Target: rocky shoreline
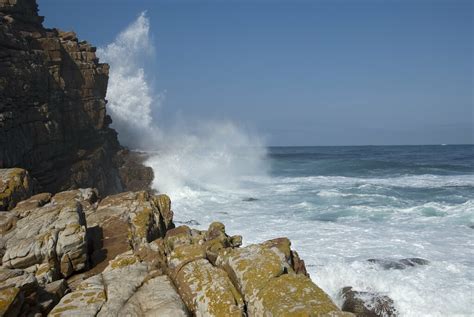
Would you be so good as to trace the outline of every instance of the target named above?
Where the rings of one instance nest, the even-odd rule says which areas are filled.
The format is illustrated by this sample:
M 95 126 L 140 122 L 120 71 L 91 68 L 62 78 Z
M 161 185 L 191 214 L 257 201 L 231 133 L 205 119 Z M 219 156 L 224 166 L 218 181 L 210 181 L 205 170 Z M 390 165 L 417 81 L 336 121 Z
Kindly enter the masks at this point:
M 204 232 L 185 225 L 174 226 L 170 197 L 151 191 L 150 185 L 154 177 L 152 168 L 143 166 L 144 154 L 128 151 L 118 143 L 116 131 L 109 127 L 111 119 L 106 113 L 106 94 L 109 66 L 98 62 L 94 47 L 84 41 L 80 41 L 74 33 L 43 28 L 35 0 L 0 0 L 0 304 L 0 316 L 297 316 L 354 316 L 349 312 L 341 311 L 324 291 L 310 280 L 304 263 L 287 238 L 281 237 L 257 244 L 242 246 L 243 238 L 237 235 L 229 237 L 222 223 L 214 222 Z M 378 296 L 374 307 L 365 307 L 357 292 L 348 288 L 341 295 L 347 300 L 343 309 L 355 312 L 357 316 L 397 315 L 390 299 Z M 414 265 L 416 261 L 408 259 L 398 265 Z
M 214 222 L 204 232 L 184 226 L 174 227 L 170 198 L 164 194 L 155 195 L 145 191 L 125 192 L 100 199 L 97 190 L 89 188 L 60 192 L 56 194 L 41 193 L 22 200 L 12 210 L 0 213 L 1 242 L 0 293 L 0 314 L 6 316 L 25 315 L 138 316 L 348 316 L 352 314 L 342 312 L 320 288 L 312 282 L 307 273 L 304 262 L 292 248 L 288 238 L 278 238 L 242 248 L 242 236 L 228 236 L 222 223 Z M 28 192 L 28 188 L 14 185 L 13 190 L 5 191 L 16 197 L 15 191 Z M 3 178 L 3 184 L 16 183 L 8 178 Z M 1 175 L 16 175 L 14 172 Z

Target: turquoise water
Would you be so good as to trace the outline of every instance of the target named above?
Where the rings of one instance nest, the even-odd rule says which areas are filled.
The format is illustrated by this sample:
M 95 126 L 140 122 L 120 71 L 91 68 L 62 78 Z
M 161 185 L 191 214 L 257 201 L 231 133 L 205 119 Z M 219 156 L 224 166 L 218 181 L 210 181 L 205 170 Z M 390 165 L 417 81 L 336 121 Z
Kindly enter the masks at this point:
M 171 195 L 176 223 L 189 223 L 205 230 L 211 221 L 222 221 L 230 234 L 243 234 L 245 244 L 254 243 L 281 236 L 290 237 L 293 246 L 304 259 L 313 280 L 331 295 L 336 303 L 341 304 L 339 292 L 343 286 L 352 286 L 359 290 L 378 292 L 392 297 L 401 316 L 472 316 L 474 304 L 474 212 L 474 145 L 460 146 L 441 146 L 296 147 L 270 147 L 266 151 L 220 147 L 195 148 L 169 153 L 159 153 L 149 162 L 157 175 L 156 188 Z M 417 256 L 429 261 L 428 265 L 411 267 L 401 270 L 387 270 L 366 260 L 373 259 L 395 260 Z

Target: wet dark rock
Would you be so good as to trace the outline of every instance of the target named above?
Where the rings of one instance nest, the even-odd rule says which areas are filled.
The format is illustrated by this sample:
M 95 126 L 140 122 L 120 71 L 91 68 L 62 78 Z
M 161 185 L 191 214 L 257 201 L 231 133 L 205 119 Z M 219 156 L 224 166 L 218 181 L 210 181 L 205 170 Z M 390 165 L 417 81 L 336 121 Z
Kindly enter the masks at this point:
M 341 291 L 341 296 L 343 300 L 342 311 L 351 312 L 360 317 L 390 317 L 398 315 L 393 301 L 390 297 L 376 293 L 370 292 L 356 291 L 351 287 L 344 287 Z
M 388 270 L 394 269 L 395 270 L 402 270 L 411 267 L 424 265 L 428 265 L 430 262 L 427 260 L 420 258 L 405 258 L 403 259 L 398 260 L 382 259 L 369 259 L 367 260 L 368 262 L 376 264 L 383 268 L 383 269 Z
M 124 149 L 119 151 L 115 157 L 115 163 L 118 167 L 120 180 L 125 191 L 137 191 L 144 190 L 151 191 L 151 184 L 154 177 L 153 168 L 142 165 L 149 156 L 143 152 L 131 151 L 127 149 Z

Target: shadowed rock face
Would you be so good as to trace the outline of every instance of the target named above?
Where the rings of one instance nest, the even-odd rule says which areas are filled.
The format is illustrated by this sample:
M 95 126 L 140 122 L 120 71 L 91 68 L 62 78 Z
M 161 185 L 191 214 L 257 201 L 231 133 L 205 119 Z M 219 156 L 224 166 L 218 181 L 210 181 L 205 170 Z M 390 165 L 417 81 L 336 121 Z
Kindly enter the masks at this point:
M 27 169 L 38 181 L 45 191 L 52 192 L 73 188 L 96 187 L 102 195 L 122 190 L 122 184 L 112 158 L 120 147 L 114 130 L 108 127 L 111 121 L 106 114 L 106 94 L 109 66 L 98 62 L 94 47 L 84 41 L 80 41 L 73 32 L 63 32 L 56 29 L 45 29 L 41 24 L 43 18 L 37 15 L 37 6 L 35 0 L 0 0 L 0 167 L 21 167 Z

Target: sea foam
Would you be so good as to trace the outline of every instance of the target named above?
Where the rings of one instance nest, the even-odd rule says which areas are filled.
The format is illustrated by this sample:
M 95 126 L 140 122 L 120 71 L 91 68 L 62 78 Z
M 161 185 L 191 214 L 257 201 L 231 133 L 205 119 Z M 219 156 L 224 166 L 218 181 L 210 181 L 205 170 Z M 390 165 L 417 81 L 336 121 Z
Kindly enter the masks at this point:
M 474 280 L 473 274 L 474 258 L 473 230 L 468 225 L 473 223 L 473 172 L 461 175 L 403 174 L 379 174 L 372 177 L 365 175 L 349 176 L 340 174 L 338 167 L 332 170 L 333 175 L 316 175 L 302 168 L 298 174 L 283 173 L 279 170 L 267 170 L 272 166 L 285 166 L 287 171 L 294 170 L 293 151 L 267 156 L 261 138 L 231 122 L 201 122 L 188 129 L 179 128 L 174 131 L 164 131 L 155 124 L 162 97 L 149 84 L 149 79 L 143 63 L 154 56 L 153 42 L 150 35 L 150 22 L 144 12 L 110 44 L 98 50 L 101 60 L 111 64 L 109 89 L 107 94 L 108 110 L 112 117 L 121 142 L 132 148 L 146 149 L 152 155 L 147 162 L 155 171 L 154 188 L 169 194 L 172 199 L 176 222 L 198 222 L 197 228 L 206 229 L 211 221 L 222 221 L 230 234 L 243 234 L 245 244 L 255 243 L 280 236 L 287 236 L 303 258 L 313 279 L 340 304 L 339 290 L 345 286 L 352 286 L 357 290 L 373 291 L 391 296 L 401 316 L 472 316 Z M 396 259 L 410 257 L 421 257 L 430 261 L 429 265 L 399 270 L 381 270 L 366 260 L 373 257 Z M 392 159 L 374 161 L 378 170 L 399 166 L 402 172 L 410 171 L 410 164 L 405 162 L 397 163 Z M 318 155 L 302 153 L 299 161 L 318 165 Z M 370 160 L 364 160 L 362 171 L 370 170 Z M 349 163 L 344 170 L 351 171 L 354 165 Z M 334 162 L 341 164 L 336 154 Z

